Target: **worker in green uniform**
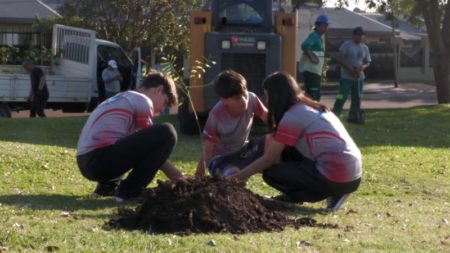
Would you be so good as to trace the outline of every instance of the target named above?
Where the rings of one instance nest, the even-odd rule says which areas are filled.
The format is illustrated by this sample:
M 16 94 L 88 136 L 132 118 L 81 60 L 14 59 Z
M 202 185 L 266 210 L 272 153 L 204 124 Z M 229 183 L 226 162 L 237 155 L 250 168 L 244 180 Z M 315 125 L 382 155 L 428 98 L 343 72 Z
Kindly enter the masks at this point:
M 315 101 L 320 101 L 320 88 L 322 76 L 323 67 L 324 63 L 324 42 L 321 37 L 327 32 L 330 21 L 326 15 L 321 15 L 317 17 L 315 23 L 315 27 L 313 32 L 304 41 L 301 46 L 303 52 L 303 56 L 299 64 L 300 68 L 300 72 L 303 72 L 304 80 L 304 85 L 305 93 Z
M 358 118 L 357 114 L 360 109 L 365 76 L 364 71 L 370 64 L 371 60 L 369 49 L 367 45 L 363 41 L 364 31 L 362 27 L 357 27 L 353 30 L 352 39 L 345 42 L 340 46 L 337 58 L 341 65 L 340 89 L 333 107 L 333 112 L 339 117 L 342 111 L 345 102 L 349 94 L 351 94 L 351 104 L 349 113 L 347 119 L 349 123 L 356 123 L 360 124 L 357 119 Z

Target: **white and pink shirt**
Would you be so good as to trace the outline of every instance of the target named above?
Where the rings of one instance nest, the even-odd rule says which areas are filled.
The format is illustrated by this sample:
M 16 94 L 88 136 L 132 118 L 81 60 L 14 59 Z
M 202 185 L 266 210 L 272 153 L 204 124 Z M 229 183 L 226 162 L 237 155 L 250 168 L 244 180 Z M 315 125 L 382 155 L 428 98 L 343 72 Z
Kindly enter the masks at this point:
M 77 147 L 77 155 L 82 155 L 94 150 L 112 145 L 119 140 L 135 132 L 140 129 L 152 126 L 153 108 L 153 103 L 148 97 L 140 93 L 133 91 L 126 91 L 108 99 L 98 106 L 90 116 L 83 128 Z
M 238 117 L 231 116 L 222 101 L 219 101 L 210 112 L 203 133 L 203 138 L 207 141 L 215 143 L 214 155 L 221 155 L 236 151 L 243 147 L 247 141 L 252 126 L 254 114 L 255 115 L 262 119 L 266 113 L 266 110 L 264 106 L 257 96 L 253 92 L 248 92 L 249 98 L 247 110 Z
M 284 115 L 280 122 L 274 135 L 275 140 L 288 146 L 294 146 L 304 156 L 316 162 L 316 166 L 320 173 L 333 182 L 349 182 L 360 178 L 362 174 L 362 164 L 360 151 L 352 139 L 339 119 L 331 112 L 320 112 L 304 104 L 298 103 L 290 108 Z

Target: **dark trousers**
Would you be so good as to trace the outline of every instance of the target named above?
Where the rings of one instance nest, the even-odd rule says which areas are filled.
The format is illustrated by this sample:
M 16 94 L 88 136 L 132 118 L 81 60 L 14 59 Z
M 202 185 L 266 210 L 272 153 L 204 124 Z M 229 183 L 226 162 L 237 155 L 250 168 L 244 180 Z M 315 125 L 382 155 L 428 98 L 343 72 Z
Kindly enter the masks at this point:
M 151 127 L 143 129 L 120 140 L 108 147 L 100 148 L 83 155 L 78 156 L 77 161 L 82 175 L 88 179 L 102 183 L 108 183 L 122 177 L 126 172 L 130 171 L 127 177 L 120 184 L 118 188 L 118 196 L 126 198 L 130 198 L 138 196 L 152 180 L 158 171 L 168 158 L 177 142 L 177 135 L 174 127 L 170 124 L 158 124 Z
M 39 117 L 46 117 L 44 111 L 48 97 L 46 96 L 34 96 L 33 101 L 30 101 L 30 117 L 36 117 L 36 113 Z
M 363 92 L 364 81 L 360 80 L 340 79 L 340 89 L 333 107 L 333 112 L 339 117 L 343 109 L 345 103 L 349 94 L 351 94 L 351 103 L 349 112 L 348 116 L 348 120 L 356 120 L 357 116 L 356 117 L 357 113 L 360 109 L 361 101 L 363 95 L 362 90 Z
M 304 79 L 304 87 L 306 95 L 307 95 L 311 98 L 316 101 L 320 101 L 321 95 L 320 89 L 322 76 L 321 78 L 321 76 L 314 73 L 308 71 L 304 71 L 303 73 Z
M 320 173 L 316 167 L 315 162 L 302 156 L 291 149 L 290 147 L 287 151 L 283 152 L 283 161 L 279 164 L 273 166 L 263 172 L 263 179 L 268 185 L 282 192 L 295 201 L 302 202 L 317 202 L 332 196 L 339 196 L 356 191 L 360 183 L 360 179 L 345 183 L 337 183 L 329 180 Z

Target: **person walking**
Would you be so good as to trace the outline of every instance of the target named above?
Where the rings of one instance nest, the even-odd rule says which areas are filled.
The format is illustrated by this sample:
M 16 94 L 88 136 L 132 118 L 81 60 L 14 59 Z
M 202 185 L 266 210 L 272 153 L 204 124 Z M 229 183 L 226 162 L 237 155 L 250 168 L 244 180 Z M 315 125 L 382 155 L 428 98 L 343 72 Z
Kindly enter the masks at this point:
M 348 116 L 348 122 L 361 124 L 363 123 L 358 115 L 361 110 L 361 102 L 365 77 L 364 70 L 370 65 L 371 59 L 368 46 L 363 41 L 364 31 L 361 27 L 357 27 L 353 30 L 352 39 L 347 41 L 342 44 L 339 50 L 339 54 L 337 58 L 341 65 L 340 89 L 333 107 L 333 111 L 339 118 L 346 100 L 349 94 L 351 93 L 351 104 Z

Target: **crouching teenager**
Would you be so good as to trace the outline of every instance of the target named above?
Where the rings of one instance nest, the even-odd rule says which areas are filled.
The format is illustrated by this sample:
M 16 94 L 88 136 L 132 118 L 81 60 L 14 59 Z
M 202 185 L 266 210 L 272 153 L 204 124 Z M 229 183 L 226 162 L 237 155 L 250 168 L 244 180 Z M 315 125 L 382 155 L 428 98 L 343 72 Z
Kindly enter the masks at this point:
M 278 72 L 267 77 L 263 84 L 268 107 L 268 124 L 273 133 L 269 138 L 264 154 L 258 159 L 234 176 L 237 180 L 245 181 L 251 176 L 259 172 L 263 172 L 263 178 L 266 183 L 284 193 L 285 200 L 295 202 L 316 202 L 327 198 L 327 210 L 336 211 L 342 206 L 349 194 L 358 189 L 362 172 L 361 154 L 358 148 L 338 118 L 332 113 L 316 102 L 312 101 L 304 96 L 294 79 L 286 73 Z M 298 152 L 298 155 L 292 155 L 292 151 Z
M 181 173 L 170 164 L 167 160 L 177 142 L 177 134 L 172 124 L 153 124 L 152 116 L 162 111 L 165 107 L 175 105 L 177 101 L 176 89 L 172 79 L 160 73 L 151 73 L 142 80 L 142 86 L 136 90 L 120 93 L 99 105 L 89 117 L 83 129 L 78 142 L 77 153 L 77 162 L 82 175 L 88 179 L 97 182 L 97 186 L 94 192 L 94 196 L 114 196 L 118 202 L 135 198 L 145 189 L 160 168 L 171 180 L 181 177 Z M 123 179 L 124 174 L 130 171 L 127 177 Z
M 214 81 L 214 89 L 220 100 L 213 108 L 209 114 L 203 133 L 204 144 L 204 148 L 196 170 L 196 176 L 204 176 L 206 167 L 208 167 L 210 174 L 224 176 L 231 175 L 252 162 L 253 160 L 262 155 L 265 143 L 264 137 L 255 138 L 249 142 L 248 139 L 253 122 L 253 116 L 258 116 L 263 122 L 267 122 L 267 109 L 255 94 L 247 90 L 247 81 L 242 75 L 232 70 L 221 72 Z

